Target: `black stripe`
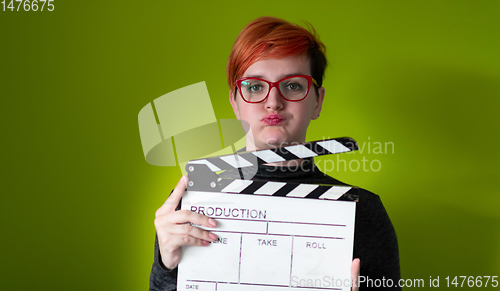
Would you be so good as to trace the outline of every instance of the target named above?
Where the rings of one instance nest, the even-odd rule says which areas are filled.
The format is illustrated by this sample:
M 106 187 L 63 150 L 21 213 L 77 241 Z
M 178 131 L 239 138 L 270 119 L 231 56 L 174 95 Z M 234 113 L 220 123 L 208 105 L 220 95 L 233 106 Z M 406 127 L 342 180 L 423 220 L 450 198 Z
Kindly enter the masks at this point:
M 307 198 L 318 199 L 319 197 L 331 188 L 331 186 L 319 186 L 306 196 L 304 197 Z
M 274 152 L 283 158 L 287 161 L 294 160 L 294 159 L 298 159 L 300 158 L 296 156 L 290 152 L 285 148 L 277 148 L 273 149 L 270 149 Z
M 343 201 L 351 201 L 358 202 L 359 200 L 359 196 L 357 195 L 352 194 L 348 193 L 345 193 L 340 197 L 336 200 Z
M 255 155 L 250 152 L 244 152 L 246 153 L 237 154 L 240 156 L 254 165 L 255 165 L 255 161 L 257 161 L 257 165 L 261 165 L 267 163 L 267 162 L 261 159 Z
M 358 195 L 359 193 L 359 188 L 357 187 L 351 187 L 346 193 L 352 194 L 354 195 Z
M 275 196 L 287 196 L 287 194 L 291 192 L 294 189 L 300 185 L 301 184 L 288 184 L 288 183 L 285 185 L 272 195 Z
M 316 141 L 312 142 L 311 142 L 304 144 L 304 148 L 305 147 L 318 155 L 323 155 L 332 154 L 324 148 L 319 145 Z
M 238 172 L 241 180 L 242 179 L 243 181 L 244 177 L 243 170 L 240 168 L 238 168 Z
M 345 193 L 340 197 L 336 200 L 347 201 L 359 201 L 359 188 L 353 187 L 350 190 Z
M 254 182 L 240 192 L 242 194 L 253 194 L 261 187 L 268 182 L 260 181 L 254 181 Z

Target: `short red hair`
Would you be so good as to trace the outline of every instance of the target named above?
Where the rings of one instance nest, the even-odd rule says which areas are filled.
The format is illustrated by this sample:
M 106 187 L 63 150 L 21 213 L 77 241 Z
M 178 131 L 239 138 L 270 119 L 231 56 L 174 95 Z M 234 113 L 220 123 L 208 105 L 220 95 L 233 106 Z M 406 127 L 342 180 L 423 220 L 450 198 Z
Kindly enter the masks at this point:
M 327 63 L 325 55 L 325 46 L 317 37 L 314 28 L 309 25 L 311 31 L 278 18 L 272 17 L 260 17 L 249 23 L 240 33 L 236 39 L 229 57 L 227 68 L 228 83 L 231 91 L 235 92 L 236 81 L 243 76 L 244 72 L 254 63 L 259 59 L 277 58 L 282 58 L 307 53 L 311 64 L 311 72 L 312 76 L 317 82 L 320 88 L 322 85 L 322 81 Z

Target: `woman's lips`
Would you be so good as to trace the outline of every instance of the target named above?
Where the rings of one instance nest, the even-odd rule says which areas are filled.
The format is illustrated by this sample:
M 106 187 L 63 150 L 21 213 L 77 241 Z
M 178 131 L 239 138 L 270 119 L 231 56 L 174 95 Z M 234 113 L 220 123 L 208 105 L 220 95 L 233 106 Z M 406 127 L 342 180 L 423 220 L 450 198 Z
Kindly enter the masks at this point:
M 267 114 L 269 115 L 265 115 L 261 120 L 262 121 L 266 124 L 269 125 L 277 125 L 284 120 L 285 120 L 284 116 L 277 114 Z

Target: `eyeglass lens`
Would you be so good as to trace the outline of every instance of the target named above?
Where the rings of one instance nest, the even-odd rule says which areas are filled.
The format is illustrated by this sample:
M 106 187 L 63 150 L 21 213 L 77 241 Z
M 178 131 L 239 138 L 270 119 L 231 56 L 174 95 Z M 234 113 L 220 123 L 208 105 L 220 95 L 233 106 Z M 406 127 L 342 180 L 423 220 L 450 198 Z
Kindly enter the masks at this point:
M 279 83 L 279 89 L 281 93 L 286 99 L 293 100 L 299 100 L 305 97 L 308 91 L 308 80 L 303 77 L 294 77 L 283 80 Z M 255 79 L 248 79 L 241 82 L 241 89 L 242 97 L 247 100 L 251 102 L 257 102 L 261 101 L 266 98 L 269 91 L 269 84 L 263 81 Z

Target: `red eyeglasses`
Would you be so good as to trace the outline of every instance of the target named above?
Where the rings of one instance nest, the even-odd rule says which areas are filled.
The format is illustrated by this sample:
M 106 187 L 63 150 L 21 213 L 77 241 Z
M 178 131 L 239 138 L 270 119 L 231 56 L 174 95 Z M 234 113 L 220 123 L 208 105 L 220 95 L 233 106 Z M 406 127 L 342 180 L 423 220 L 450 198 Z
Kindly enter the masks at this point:
M 319 87 L 316 81 L 311 76 L 303 75 L 294 75 L 282 79 L 276 82 L 271 82 L 263 79 L 251 77 L 243 78 L 236 81 L 236 84 L 244 101 L 251 103 L 257 103 L 262 102 L 268 97 L 270 90 L 274 87 L 276 87 L 280 95 L 286 100 L 292 102 L 297 102 L 306 98 L 309 92 L 312 83 Z

